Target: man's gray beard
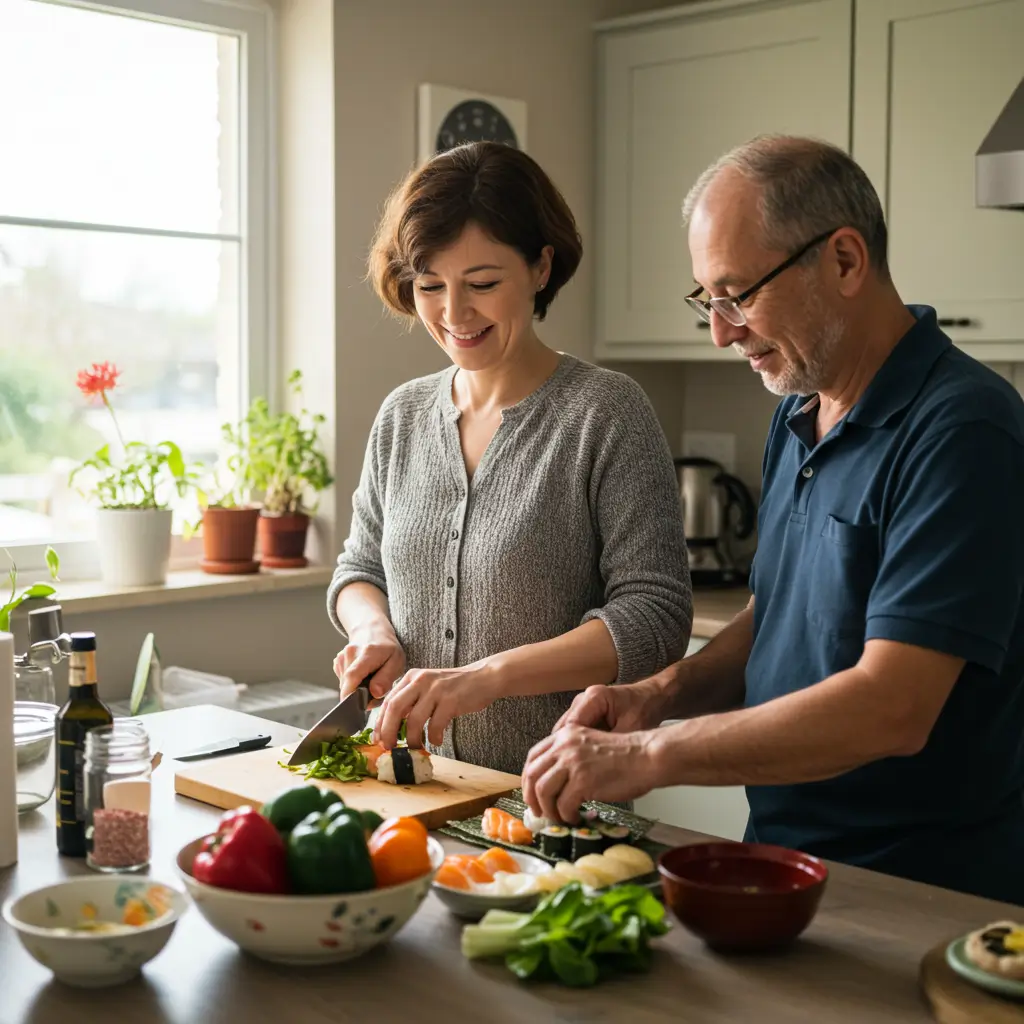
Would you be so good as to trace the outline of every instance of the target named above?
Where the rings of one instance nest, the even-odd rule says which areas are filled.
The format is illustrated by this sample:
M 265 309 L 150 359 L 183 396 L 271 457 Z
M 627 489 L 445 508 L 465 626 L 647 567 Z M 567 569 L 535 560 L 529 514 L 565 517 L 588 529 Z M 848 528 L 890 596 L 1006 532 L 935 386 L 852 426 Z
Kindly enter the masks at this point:
M 845 330 L 845 323 L 839 319 L 826 324 L 820 332 L 818 341 L 805 366 L 800 368 L 787 364 L 779 374 L 772 374 L 767 371 L 758 371 L 766 390 L 778 396 L 815 394 L 827 386 L 832 368 L 835 354 L 841 346 Z

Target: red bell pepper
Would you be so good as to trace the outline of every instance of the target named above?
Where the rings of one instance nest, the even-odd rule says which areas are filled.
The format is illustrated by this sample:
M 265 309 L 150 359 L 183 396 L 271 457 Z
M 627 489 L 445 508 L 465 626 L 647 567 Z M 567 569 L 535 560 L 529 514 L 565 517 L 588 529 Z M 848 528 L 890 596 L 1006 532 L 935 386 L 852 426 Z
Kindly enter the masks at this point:
M 206 838 L 194 859 L 192 874 L 197 881 L 220 888 L 263 894 L 282 894 L 289 891 L 285 842 L 276 828 L 252 807 L 245 806 L 228 812 L 222 816 L 216 833 Z

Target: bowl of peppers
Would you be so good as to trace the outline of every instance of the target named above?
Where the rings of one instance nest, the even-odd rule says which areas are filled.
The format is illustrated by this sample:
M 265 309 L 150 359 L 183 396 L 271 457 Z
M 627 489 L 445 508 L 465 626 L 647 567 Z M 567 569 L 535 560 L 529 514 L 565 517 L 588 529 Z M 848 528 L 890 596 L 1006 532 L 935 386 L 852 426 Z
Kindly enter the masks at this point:
M 402 817 L 383 820 L 377 813 L 347 807 L 339 795 L 310 784 L 288 788 L 258 809 L 246 805 L 224 813 L 216 831 L 183 846 L 177 857 L 178 870 L 196 907 L 214 929 L 254 956 L 273 962 L 304 965 L 333 963 L 357 957 L 390 939 L 407 923 L 422 902 L 444 858 L 442 847 L 417 819 Z

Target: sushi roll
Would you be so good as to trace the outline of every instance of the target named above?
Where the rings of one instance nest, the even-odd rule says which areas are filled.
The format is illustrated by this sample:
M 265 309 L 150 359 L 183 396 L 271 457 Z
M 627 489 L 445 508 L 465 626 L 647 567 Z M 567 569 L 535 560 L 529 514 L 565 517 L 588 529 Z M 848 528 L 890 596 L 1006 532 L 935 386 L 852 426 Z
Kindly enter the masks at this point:
M 572 849 L 572 834 L 567 827 L 559 825 L 548 825 L 540 831 L 536 838 L 537 845 L 542 854 L 561 860 L 567 860 L 571 857 Z
M 620 825 L 614 823 L 602 821 L 597 825 L 597 829 L 603 838 L 602 847 L 607 848 L 614 845 L 627 844 L 631 841 L 631 834 L 629 830 L 626 826 Z
M 574 862 L 585 855 L 601 853 L 604 843 L 604 838 L 596 828 L 584 828 L 571 829 L 572 849 L 572 859 Z
M 579 816 L 583 827 L 593 828 L 597 828 L 600 821 L 600 814 L 598 810 L 581 806 L 579 810 Z
M 433 770 L 429 752 L 420 748 L 396 747 L 391 750 L 385 751 L 377 758 L 376 769 L 377 778 L 381 782 L 402 785 L 422 784 L 433 779 Z

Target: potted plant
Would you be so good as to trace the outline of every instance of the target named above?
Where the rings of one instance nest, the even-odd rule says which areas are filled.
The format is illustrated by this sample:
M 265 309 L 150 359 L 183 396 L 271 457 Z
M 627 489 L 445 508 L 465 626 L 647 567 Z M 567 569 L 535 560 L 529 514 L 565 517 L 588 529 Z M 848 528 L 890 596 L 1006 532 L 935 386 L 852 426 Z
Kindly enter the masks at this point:
M 141 586 L 165 583 L 170 553 L 172 514 L 167 502 L 172 493 L 183 495 L 198 482 L 196 469 L 187 465 L 179 447 L 171 441 L 149 444 L 137 441 L 125 442 L 108 394 L 116 388 L 120 370 L 104 361 L 78 373 L 77 386 L 84 395 L 93 400 L 98 398 L 109 411 L 121 449 L 120 453 L 112 453 L 110 444 L 104 445 L 71 472 L 71 482 L 83 471 L 91 470 L 91 485 L 81 493 L 94 499 L 99 505 L 96 515 L 98 551 L 103 581 L 120 586 Z
M 202 516 L 199 528 L 202 532 L 203 556 L 200 565 L 202 571 L 213 574 L 247 574 L 259 571 L 260 563 L 254 557 L 259 507 L 250 502 L 252 487 L 252 464 L 249 457 L 249 438 L 246 420 L 236 425 L 222 424 L 222 436 L 228 452 L 223 464 L 231 482 L 221 485 L 219 472 L 215 472 L 212 491 L 199 494 Z
M 246 419 L 251 478 L 254 487 L 264 493 L 258 525 L 258 532 L 262 564 L 269 568 L 300 568 L 308 564 L 304 553 L 310 517 L 316 510 L 315 496 L 334 482 L 319 437 L 319 428 L 326 420 L 322 414 L 312 414 L 303 407 L 298 415 L 288 412 L 273 415 L 265 398 L 253 401 Z M 302 389 L 301 371 L 295 370 L 287 379 L 294 396 L 301 399 Z

